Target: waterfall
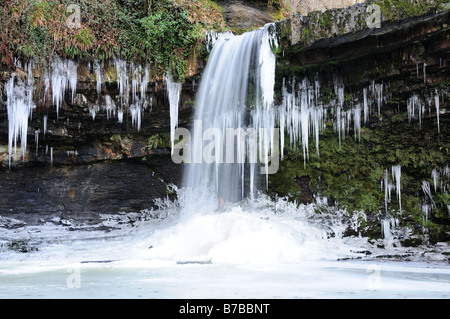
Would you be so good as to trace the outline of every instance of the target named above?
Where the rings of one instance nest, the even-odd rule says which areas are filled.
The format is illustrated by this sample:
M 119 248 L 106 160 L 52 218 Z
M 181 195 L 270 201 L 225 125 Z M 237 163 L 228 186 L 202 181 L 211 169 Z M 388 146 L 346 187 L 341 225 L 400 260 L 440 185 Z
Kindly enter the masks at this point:
M 246 196 L 246 188 L 252 197 L 256 183 L 254 179 L 257 159 L 264 163 L 267 174 L 269 154 L 277 151 L 274 146 L 278 137 L 274 132 L 276 114 L 273 105 L 273 98 L 275 70 L 275 57 L 271 50 L 271 46 L 274 39 L 271 34 L 273 24 L 268 24 L 263 28 L 235 36 L 229 33 L 216 38 L 201 80 L 196 102 L 193 126 L 193 137 L 190 150 L 191 160 L 187 165 L 184 174 L 184 184 L 189 189 L 196 190 L 196 194 L 200 194 L 199 188 L 212 195 L 205 195 L 207 199 L 216 198 L 228 202 L 236 202 Z M 245 185 L 245 175 L 248 173 L 250 189 Z

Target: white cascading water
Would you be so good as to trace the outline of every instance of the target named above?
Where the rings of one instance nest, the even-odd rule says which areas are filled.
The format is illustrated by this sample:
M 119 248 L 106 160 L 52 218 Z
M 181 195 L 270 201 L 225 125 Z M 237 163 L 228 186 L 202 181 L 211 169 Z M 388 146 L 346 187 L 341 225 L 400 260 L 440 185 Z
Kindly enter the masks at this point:
M 264 196 L 253 196 L 257 191 L 257 180 L 259 164 L 251 159 L 258 157 L 264 167 L 265 160 L 275 152 L 277 137 L 273 130 L 277 117 L 293 130 L 296 124 L 276 112 L 277 108 L 273 106 L 273 89 L 275 74 L 275 56 L 271 50 L 270 41 L 274 40 L 270 33 L 271 23 L 263 28 L 237 36 L 229 34 L 218 36 L 209 57 L 199 89 L 193 124 L 191 155 L 192 162 L 186 164 L 182 189 L 178 190 L 178 202 L 181 209 L 181 219 L 172 226 L 158 231 L 145 242 L 153 248 L 146 255 L 151 258 L 174 259 L 179 262 L 244 262 L 309 260 L 344 253 L 345 245 L 337 247 L 326 241 L 327 233 L 323 228 L 311 225 L 307 219 L 315 208 L 307 206 L 298 209 L 296 204 L 281 200 L 275 203 Z M 294 108 L 303 107 L 304 127 L 302 141 L 308 137 L 310 127 L 319 125 L 309 118 L 317 118 L 315 105 L 307 100 L 307 91 L 302 103 L 284 104 L 278 111 L 295 115 Z M 245 139 L 235 138 L 226 141 L 227 129 L 257 132 L 258 140 L 248 134 Z M 239 149 L 244 149 L 246 154 L 238 153 Z M 227 158 L 227 154 L 232 149 L 232 156 Z M 330 254 L 330 248 L 335 250 Z
M 200 86 L 195 109 L 191 156 L 192 161 L 186 168 L 184 178 L 184 186 L 202 194 L 211 193 L 206 197 L 215 196 L 218 204 L 220 198 L 227 202 L 235 202 L 244 198 L 247 191 L 244 183 L 246 174 L 250 175 L 250 189 L 254 184 L 257 155 L 267 165 L 268 155 L 273 149 L 272 130 L 275 125 L 275 114 L 273 106 L 273 98 L 275 75 L 275 56 L 271 50 L 271 43 L 274 39 L 271 35 L 271 23 L 263 28 L 237 36 L 230 34 L 218 37 L 211 52 Z M 250 131 L 257 134 L 243 136 Z M 211 161 L 203 155 L 210 155 Z M 246 159 L 251 165 L 245 165 Z M 254 188 L 248 191 L 253 194 Z M 231 132 L 237 133 L 233 137 Z M 199 187 L 204 189 L 199 192 Z
M 283 199 L 273 200 L 257 191 L 264 183 L 257 185 L 258 175 L 267 178 L 268 157 L 271 165 L 278 146 L 277 139 L 281 141 L 280 150 L 284 149 L 284 134 L 278 136 L 274 128 L 279 123 L 281 132 L 287 131 L 292 146 L 302 143 L 305 163 L 308 158 L 308 140 L 314 135 L 317 155 L 319 152 L 319 133 L 325 128 L 326 110 L 318 100 L 320 86 L 317 80 L 311 82 L 306 79 L 300 82 L 298 92 L 292 79 L 292 93 L 288 92 L 283 79 L 282 105 L 274 106 L 273 89 L 275 74 L 275 56 L 272 52 L 270 44 L 274 39 L 271 34 L 271 23 L 263 28 L 237 36 L 231 34 L 217 35 L 198 91 L 189 150 L 191 162 L 186 162 L 182 188 L 177 191 L 178 198 L 176 204 L 180 216 L 164 228 L 159 229 L 141 244 L 146 247 L 145 258 L 171 260 L 179 262 L 247 263 L 256 262 L 295 262 L 307 260 L 332 259 L 355 254 L 349 244 L 343 242 L 342 234 L 345 229 L 340 218 L 334 218 L 332 223 L 315 220 L 315 205 L 298 205 Z M 345 122 L 340 129 L 348 131 L 351 117 L 356 121 L 355 128 L 359 132 L 361 107 L 357 106 L 344 114 Z M 257 132 L 256 136 L 245 135 L 245 139 L 235 138 L 226 141 L 226 129 Z M 238 153 L 243 148 L 247 153 Z M 178 106 L 170 103 L 174 110 Z M 227 156 L 231 148 L 232 157 Z

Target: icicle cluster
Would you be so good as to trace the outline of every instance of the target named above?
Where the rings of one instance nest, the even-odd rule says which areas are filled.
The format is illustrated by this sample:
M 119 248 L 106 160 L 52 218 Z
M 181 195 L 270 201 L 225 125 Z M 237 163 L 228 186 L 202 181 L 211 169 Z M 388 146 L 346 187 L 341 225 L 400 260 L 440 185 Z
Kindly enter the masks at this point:
M 64 97 L 66 91 L 70 86 L 70 88 L 72 94 L 71 99 L 73 104 L 74 95 L 76 90 L 77 80 L 77 65 L 71 60 L 63 60 L 56 56 L 53 61 L 51 66 L 52 70 L 51 77 L 52 99 L 54 105 L 56 105 L 57 117 L 59 117 L 59 110 L 63 103 Z M 48 88 L 45 89 L 48 91 Z
M 311 135 L 315 138 L 316 151 L 319 156 L 319 134 L 325 128 L 326 112 L 318 100 L 318 96 L 320 88 L 318 82 L 311 83 L 305 78 L 299 85 L 298 94 L 295 89 L 289 93 L 283 80 L 283 103 L 278 109 L 278 116 L 281 134 L 281 142 L 280 149 L 283 150 L 284 146 L 284 136 L 283 132 L 287 131 L 290 141 L 290 147 L 295 148 L 301 140 L 304 159 L 304 166 L 309 158 L 309 139 Z M 295 78 L 291 82 L 291 87 L 296 88 Z M 283 157 L 283 153 L 281 153 L 281 160 Z
M 335 91 L 336 99 L 331 101 L 328 105 L 324 105 L 320 99 L 320 85 L 317 77 L 312 81 L 305 79 L 299 83 L 296 83 L 295 79 L 291 79 L 289 83 L 292 90 L 288 92 L 285 79 L 284 78 L 282 91 L 283 97 L 282 104 L 278 108 L 278 116 L 281 133 L 286 131 L 290 139 L 290 146 L 295 148 L 300 141 L 303 147 L 304 163 L 309 159 L 309 137 L 314 136 L 317 156 L 319 153 L 319 135 L 325 128 L 325 124 L 330 111 L 333 124 L 333 128 L 337 134 L 340 147 L 342 142 L 350 133 L 350 129 L 353 128 L 354 136 L 355 140 L 360 141 L 362 121 L 368 122 L 372 106 L 376 104 L 379 110 L 383 102 L 383 85 L 372 82 L 372 85 L 363 89 L 363 106 L 360 102 L 349 106 L 344 105 L 344 85 L 338 82 L 335 83 Z M 284 145 L 284 137 L 282 134 L 281 139 L 281 150 Z
M 412 119 L 418 119 L 420 129 L 422 126 L 423 120 L 425 116 L 426 109 L 428 106 L 428 112 L 430 117 L 433 107 L 433 103 L 435 108 L 437 123 L 437 129 L 440 134 L 440 121 L 439 117 L 440 113 L 440 98 L 439 94 L 438 89 L 435 89 L 435 92 L 429 96 L 425 96 L 422 100 L 417 93 L 413 93 L 411 97 L 408 98 L 407 102 L 407 106 L 408 120 L 411 124 Z
M 127 62 L 118 58 L 114 58 L 114 63 L 116 67 L 117 77 L 117 82 L 119 90 L 119 97 L 120 107 L 117 112 L 118 123 L 123 123 L 123 118 L 124 108 L 128 106 L 132 120 L 132 127 L 140 131 L 143 114 L 144 110 L 148 107 L 146 91 L 148 86 L 150 75 L 150 69 L 148 65 L 144 67 L 138 64 L 131 62 L 129 66 L 128 66 Z M 115 114 L 116 106 L 111 98 L 106 97 L 104 107 L 109 114 L 108 119 L 111 115 L 111 113 Z M 131 104 L 130 101 L 130 91 L 131 93 Z
M 5 86 L 7 99 L 8 129 L 8 142 L 9 166 L 11 166 L 11 161 L 13 153 L 16 154 L 17 150 L 17 142 L 20 137 L 23 160 L 25 158 L 27 143 L 28 121 L 35 106 L 32 100 L 33 86 L 31 71 L 31 65 L 29 68 L 28 80 L 26 84 L 18 78 L 16 80 L 14 73 Z
M 432 188 L 436 194 L 440 188 L 440 191 L 447 194 L 448 190 L 448 181 L 450 177 L 450 169 L 448 165 L 444 166 L 446 167 L 440 168 L 434 168 L 431 173 L 431 178 L 433 182 L 433 188 L 431 186 L 430 182 L 426 180 L 422 180 L 422 190 L 425 196 L 424 200 L 421 206 L 422 211 L 424 220 L 426 222 L 430 213 L 436 206 L 433 197 L 432 192 Z M 450 205 L 447 205 L 448 210 L 450 215 Z
M 398 228 L 399 224 L 399 220 L 396 218 L 389 217 L 391 218 L 382 219 L 381 223 L 381 227 L 382 235 L 384 239 L 384 244 L 385 248 L 390 248 L 394 245 L 395 237 L 394 230 L 392 229 Z
M 391 173 L 392 179 L 393 185 L 389 180 L 389 170 L 385 169 L 384 179 L 380 182 L 383 189 L 384 187 L 385 199 L 385 208 L 387 214 L 388 212 L 388 205 L 391 201 L 391 191 L 395 189 L 396 191 L 399 207 L 400 214 L 402 210 L 401 201 L 401 165 L 395 165 L 391 167 Z

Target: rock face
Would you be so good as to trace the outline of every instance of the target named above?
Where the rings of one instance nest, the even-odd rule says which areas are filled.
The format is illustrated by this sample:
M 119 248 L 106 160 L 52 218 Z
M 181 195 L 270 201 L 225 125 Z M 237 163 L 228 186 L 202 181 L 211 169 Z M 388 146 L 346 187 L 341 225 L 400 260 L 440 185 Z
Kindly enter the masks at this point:
M 25 222 L 29 225 L 38 224 L 51 221 L 57 218 L 68 221 L 72 220 L 74 224 L 97 224 L 101 214 L 116 214 L 120 212 L 137 212 L 155 207 L 153 200 L 159 198 L 164 198 L 168 196 L 167 190 L 168 182 L 162 179 L 160 174 L 164 174 L 160 167 L 163 162 L 165 167 L 170 165 L 170 158 L 159 156 L 145 160 L 141 159 L 114 161 L 104 161 L 80 165 L 58 165 L 51 167 L 44 165 L 33 165 L 1 172 L 1 179 L 0 190 L 2 197 L 0 204 L 0 210 L 4 216 Z M 177 167 L 172 167 L 170 180 L 178 181 Z
M 362 0 L 282 0 L 283 4 L 287 7 L 292 14 L 301 13 L 299 14 L 306 15 L 311 12 L 320 10 L 321 11 L 336 8 L 344 8 L 358 3 L 365 2 Z
M 223 14 L 226 21 L 227 26 L 233 29 L 238 30 L 248 30 L 254 28 L 258 28 L 264 26 L 266 23 L 273 22 L 273 20 L 268 14 L 257 8 L 253 6 L 249 3 L 244 3 L 240 1 L 229 1 L 220 3 L 223 7 Z

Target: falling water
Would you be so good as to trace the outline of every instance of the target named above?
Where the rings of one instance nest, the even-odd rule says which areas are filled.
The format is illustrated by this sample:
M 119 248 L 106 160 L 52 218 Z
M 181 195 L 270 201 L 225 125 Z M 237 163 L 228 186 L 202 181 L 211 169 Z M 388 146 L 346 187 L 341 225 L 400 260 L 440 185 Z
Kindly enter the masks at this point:
M 216 198 L 221 198 L 227 202 L 235 202 L 245 197 L 245 174 L 249 172 L 251 188 L 255 185 L 255 164 L 258 152 L 261 160 L 267 164 L 269 151 L 274 151 L 272 129 L 275 125 L 275 115 L 273 105 L 273 92 L 275 69 L 275 57 L 271 50 L 272 38 L 270 31 L 272 25 L 268 24 L 264 28 L 236 36 L 228 34 L 217 38 L 211 51 L 199 88 L 195 110 L 191 153 L 192 163 L 188 164 L 184 177 L 184 184 L 189 189 L 198 189 L 202 187 Z M 205 160 L 205 154 L 214 160 Z M 246 165 L 245 159 L 251 164 Z M 251 195 L 254 189 L 249 189 Z

